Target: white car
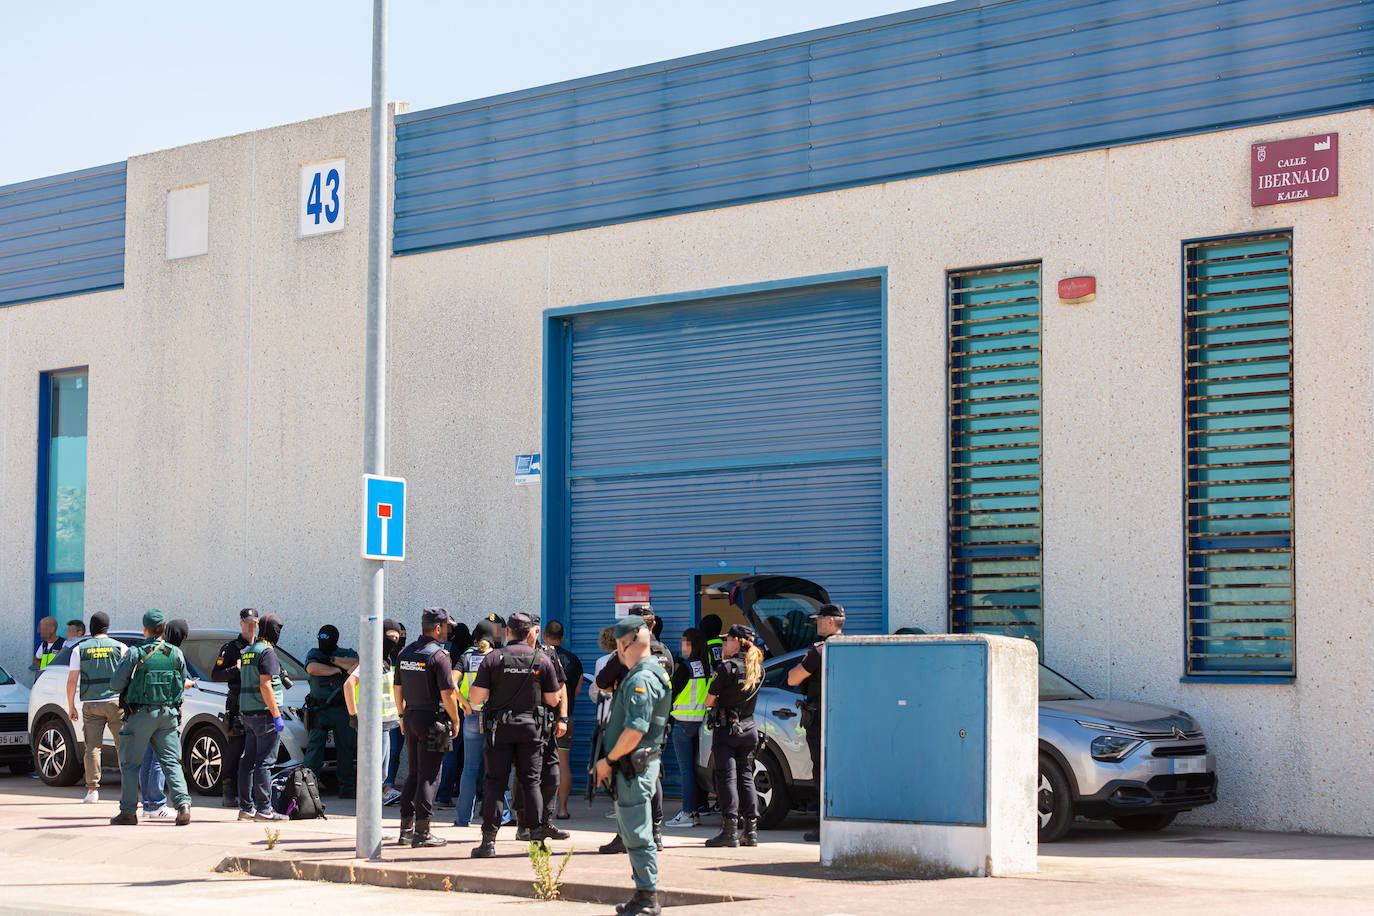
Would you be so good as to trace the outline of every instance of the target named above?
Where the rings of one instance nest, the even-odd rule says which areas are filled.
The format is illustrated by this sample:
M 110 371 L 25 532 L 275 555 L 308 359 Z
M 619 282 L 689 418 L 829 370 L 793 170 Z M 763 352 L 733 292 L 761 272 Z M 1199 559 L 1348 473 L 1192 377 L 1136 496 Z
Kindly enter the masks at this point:
M 224 706 L 228 685 L 210 681 L 208 674 L 223 644 L 238 635 L 233 631 L 192 629 L 182 646 L 193 686 L 184 693 L 181 721 L 182 759 L 189 790 L 202 795 L 220 794 L 227 735 Z M 71 646 L 67 647 L 38 675 L 28 699 L 27 731 L 39 777 L 50 786 L 71 786 L 83 778 L 84 745 L 80 723 L 71 722 L 67 714 L 66 687 Z M 309 691 L 303 664 L 283 650 L 276 650 L 284 671 L 294 683 L 286 693 L 283 717 L 286 721 L 276 763 L 277 768 L 298 765 L 303 758 L 308 736 L 297 712 Z M 113 740 L 106 730 L 102 755 L 103 766 L 119 767 Z M 130 646 L 143 642 L 142 633 L 112 632 L 107 635 Z
M 27 726 L 27 714 L 30 696 L 29 688 L 17 682 L 4 668 L 0 666 L 0 765 L 7 765 L 15 775 L 26 775 L 34 769 Z

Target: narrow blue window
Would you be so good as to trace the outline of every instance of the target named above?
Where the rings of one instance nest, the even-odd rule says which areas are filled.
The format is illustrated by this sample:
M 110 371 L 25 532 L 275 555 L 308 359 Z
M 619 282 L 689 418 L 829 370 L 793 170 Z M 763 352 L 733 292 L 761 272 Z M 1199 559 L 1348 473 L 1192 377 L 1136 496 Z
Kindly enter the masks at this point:
M 1040 340 L 1041 286 L 1039 264 L 949 273 L 948 378 L 948 589 L 951 632 L 981 632 L 1026 637 L 1041 645 L 1043 635 L 1041 493 L 1041 385 Z
M 1186 565 L 1186 675 L 1292 677 L 1295 673 L 1295 622 L 1293 533 L 1292 240 L 1289 232 L 1244 238 L 1204 241 L 1185 245 Z
M 84 581 L 88 371 L 83 368 L 41 374 L 40 387 L 37 573 L 35 609 L 37 618 L 52 615 L 63 625 L 69 620 L 84 618 Z

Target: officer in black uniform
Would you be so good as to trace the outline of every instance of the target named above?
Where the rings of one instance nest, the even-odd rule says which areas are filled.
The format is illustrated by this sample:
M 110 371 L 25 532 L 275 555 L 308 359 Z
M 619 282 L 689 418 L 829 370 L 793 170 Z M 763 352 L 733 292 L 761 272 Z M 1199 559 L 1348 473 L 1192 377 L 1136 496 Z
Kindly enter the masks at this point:
M 542 634 L 537 647 L 544 655 L 546 662 L 553 667 L 559 686 L 560 698 L 555 708 L 545 707 L 545 722 L 542 730 L 540 756 L 541 818 L 540 825 L 545 839 L 566 840 L 571 835 L 553 824 L 560 785 L 559 742 L 569 731 L 569 679 L 560 654 L 555 648 L 542 642 Z M 521 820 L 522 828 L 517 834 L 517 839 L 533 839 L 527 828 L 529 823 Z M 540 622 L 537 615 L 530 615 L 537 628 Z
M 227 740 L 221 771 L 223 793 L 222 808 L 238 808 L 238 770 L 244 747 L 245 735 L 240 709 L 240 677 L 241 655 L 252 643 L 256 636 L 260 613 L 255 608 L 243 608 L 239 613 L 241 634 L 222 645 L 210 676 L 212 681 L 227 684 L 225 720 Z
M 628 671 L 618 653 L 611 657 L 596 678 L 595 684 L 598 689 L 605 691 L 613 691 Z M 661 767 L 651 804 L 652 834 L 657 851 L 663 849 L 662 831 L 664 819 L 663 808 L 663 793 Z M 651 655 L 657 660 L 671 680 L 676 665 L 672 652 L 657 639 L 651 636 L 650 649 Z M 651 604 L 634 604 L 628 610 L 628 615 L 641 617 L 652 632 L 656 617 Z M 617 834 L 613 839 L 599 848 L 599 852 L 606 854 L 622 853 L 626 851 L 621 835 Z
M 806 731 L 808 747 L 813 767 L 813 775 L 818 791 L 822 788 L 821 775 L 821 707 L 823 667 L 822 649 L 825 640 L 841 633 L 845 617 L 844 608 L 838 604 L 823 604 L 811 617 L 816 623 L 817 633 L 820 638 L 811 648 L 801 663 L 793 667 L 788 674 L 788 685 L 796 686 L 805 683 L 805 698 L 802 723 Z M 808 842 L 819 842 L 819 830 L 804 833 L 804 840 Z
M 509 644 L 484 656 L 468 694 L 472 705 L 481 707 L 485 734 L 486 778 L 482 808 L 482 841 L 470 854 L 480 858 L 495 856 L 495 840 L 500 824 L 498 809 L 514 762 L 517 784 L 517 805 L 525 824 L 531 825 L 530 841 L 539 842 L 546 838 L 541 826 L 540 756 L 542 748 L 542 733 L 547 707 L 557 707 L 561 694 L 554 667 L 543 652 L 535 649 L 539 629 L 528 614 L 515 613 L 505 622 Z
M 459 729 L 459 717 L 450 658 L 437 641 L 447 633 L 449 617 L 444 608 L 426 608 L 422 613 L 422 636 L 403 650 L 398 657 L 398 682 L 395 689 L 397 710 L 402 712 L 409 773 L 402 789 L 400 833 L 396 843 L 414 848 L 444 846 L 447 841 L 431 833 L 431 821 L 442 761 Z
M 706 699 L 709 722 L 711 726 L 715 782 L 722 814 L 722 831 L 705 842 L 707 847 L 757 846 L 758 802 L 753 780 L 753 763 L 760 738 L 754 719 L 755 703 L 762 680 L 763 653 L 757 646 L 757 637 L 750 627 L 738 624 L 730 626 L 723 643 L 723 661 L 715 668 Z M 743 835 L 738 834 L 742 816 Z

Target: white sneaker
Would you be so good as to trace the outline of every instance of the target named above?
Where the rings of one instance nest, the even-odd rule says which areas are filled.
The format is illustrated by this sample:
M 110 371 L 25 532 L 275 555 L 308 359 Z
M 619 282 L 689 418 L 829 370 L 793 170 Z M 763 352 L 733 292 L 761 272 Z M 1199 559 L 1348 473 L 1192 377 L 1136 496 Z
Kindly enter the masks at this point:
M 670 827 L 699 827 L 699 822 L 698 817 L 685 811 L 679 811 L 677 815 L 672 819 L 666 822 L 665 826 Z
M 382 802 L 383 806 L 390 806 L 395 804 L 400 800 L 402 793 L 393 787 L 388 787 L 384 794 Z
M 165 805 L 154 811 L 144 813 L 143 817 L 157 820 L 174 820 L 178 814 L 177 810 Z
M 604 817 L 614 820 L 616 817 L 616 813 L 614 804 Z
M 286 821 L 290 819 L 285 815 L 283 815 L 273 810 L 269 810 L 265 812 L 259 812 L 254 815 L 253 820 L 257 822 Z
M 83 799 L 83 804 L 88 804 L 97 803 L 99 800 L 98 789 L 89 789 Z

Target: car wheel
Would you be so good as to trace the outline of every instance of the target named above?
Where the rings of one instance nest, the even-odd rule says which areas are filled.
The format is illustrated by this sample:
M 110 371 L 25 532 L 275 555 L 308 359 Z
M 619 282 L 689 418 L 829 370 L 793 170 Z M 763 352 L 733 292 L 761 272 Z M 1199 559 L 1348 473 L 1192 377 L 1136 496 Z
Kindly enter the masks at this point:
M 790 810 L 790 796 L 780 767 L 770 751 L 764 750 L 755 757 L 753 764 L 753 778 L 758 801 L 759 825 L 760 829 L 772 829 L 778 827 L 786 818 Z
M 219 729 L 213 726 L 203 726 L 194 730 L 186 740 L 183 750 L 183 764 L 189 788 L 200 795 L 209 796 L 220 794 L 227 741 Z
M 1132 832 L 1150 832 L 1162 830 L 1172 824 L 1176 817 L 1176 811 L 1167 813 L 1151 813 L 1119 816 L 1113 819 L 1115 824 L 1125 830 Z
M 63 720 L 54 715 L 41 721 L 31 738 L 40 779 L 47 785 L 61 787 L 74 785 L 81 777 L 82 764 L 80 752 L 70 729 Z
M 1038 830 L 1039 843 L 1051 843 L 1062 839 L 1069 829 L 1073 820 L 1071 791 L 1067 779 L 1058 765 L 1048 756 L 1041 754 L 1039 758 L 1039 768 L 1037 798 Z

